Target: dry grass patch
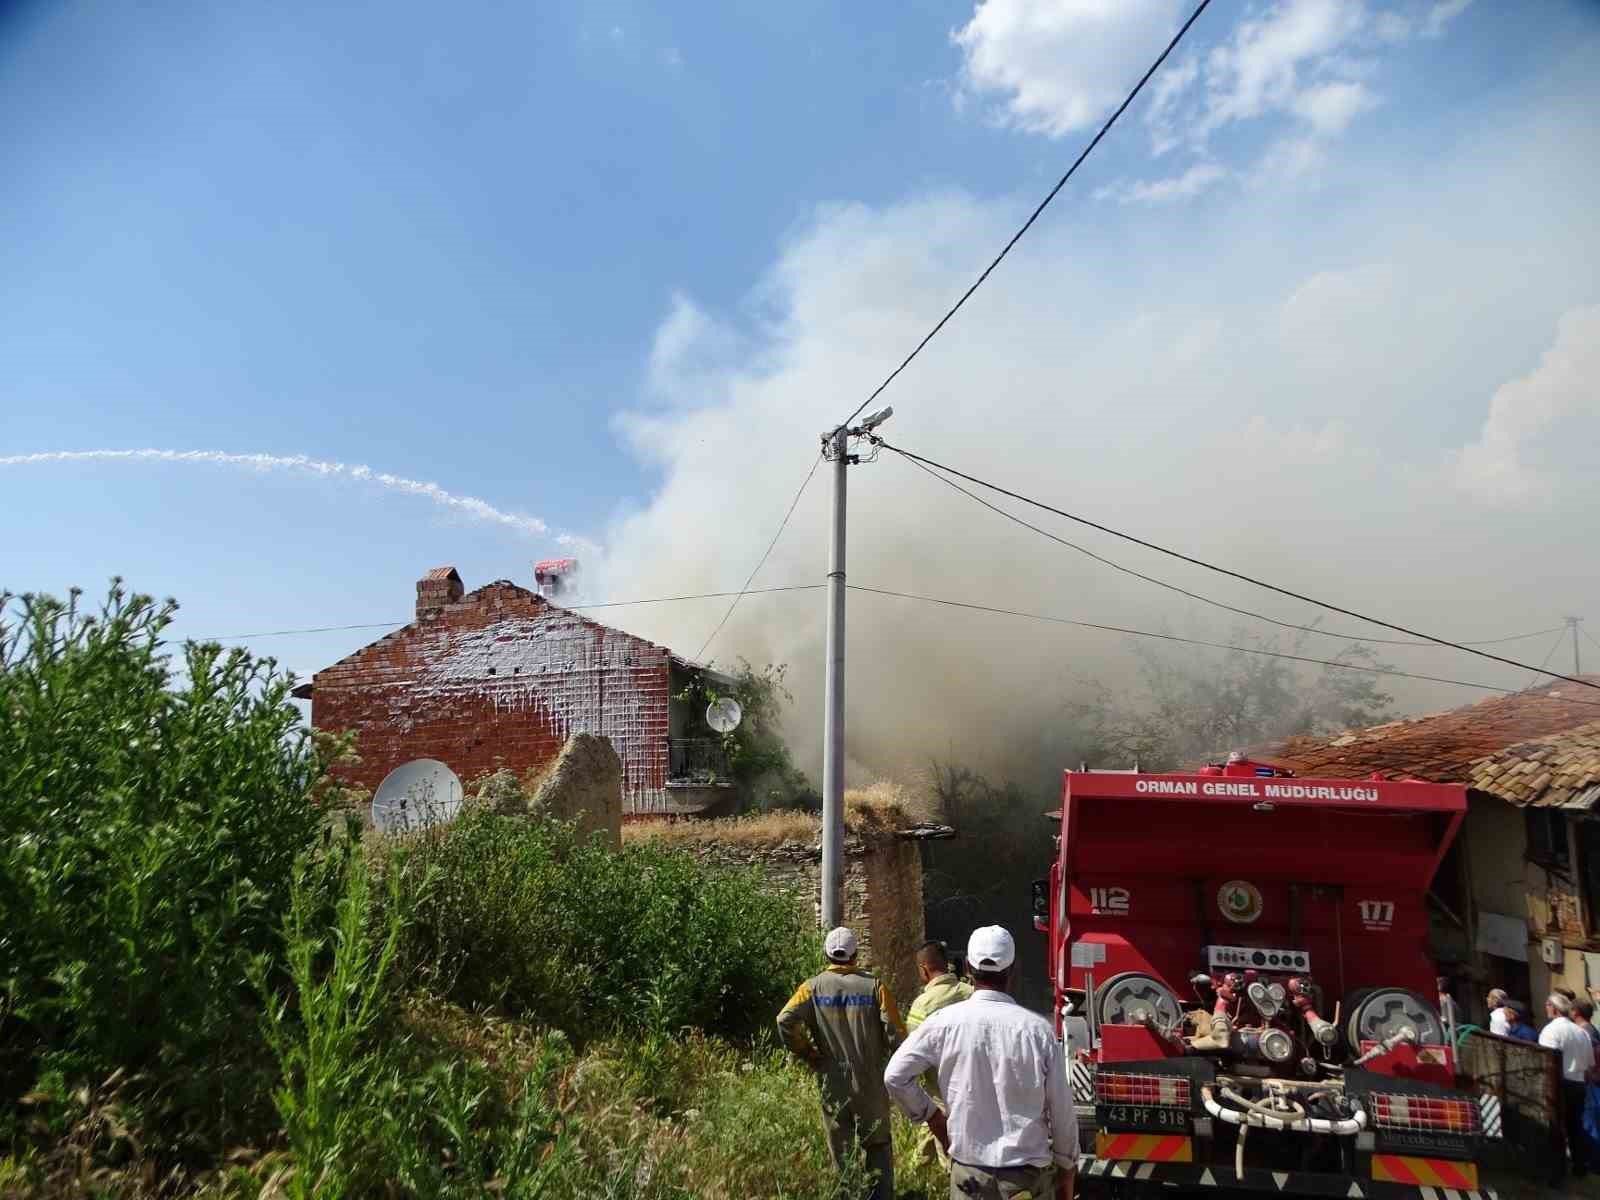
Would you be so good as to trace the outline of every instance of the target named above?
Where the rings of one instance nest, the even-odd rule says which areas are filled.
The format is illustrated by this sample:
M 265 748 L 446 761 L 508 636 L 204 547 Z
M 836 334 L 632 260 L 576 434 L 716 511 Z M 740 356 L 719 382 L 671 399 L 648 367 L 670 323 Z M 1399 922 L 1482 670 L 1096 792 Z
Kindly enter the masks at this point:
M 623 824 L 622 835 L 625 843 L 655 841 L 663 845 L 685 848 L 712 843 L 751 849 L 772 848 L 792 841 L 810 845 L 819 841 L 819 818 L 806 812 L 782 811 L 733 818 L 662 820 L 630 822 Z
M 820 837 L 820 821 L 816 814 L 787 810 L 730 818 L 639 821 L 623 824 L 623 842 L 653 841 L 686 848 L 710 843 L 749 849 L 770 849 L 789 843 L 816 845 Z M 928 818 L 926 806 L 901 784 L 886 780 L 858 789 L 847 790 L 845 797 L 845 818 L 848 831 L 860 835 L 892 832 Z

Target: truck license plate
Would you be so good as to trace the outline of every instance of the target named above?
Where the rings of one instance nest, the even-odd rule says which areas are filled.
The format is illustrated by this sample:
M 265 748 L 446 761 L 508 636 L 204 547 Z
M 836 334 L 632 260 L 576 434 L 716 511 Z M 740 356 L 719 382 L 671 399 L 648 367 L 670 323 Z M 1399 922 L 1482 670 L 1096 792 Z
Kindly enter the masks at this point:
M 1149 1106 L 1123 1105 L 1099 1105 L 1096 1111 L 1097 1123 L 1102 1129 L 1135 1131 L 1158 1130 L 1177 1132 L 1188 1132 L 1190 1128 L 1190 1114 L 1184 1109 Z

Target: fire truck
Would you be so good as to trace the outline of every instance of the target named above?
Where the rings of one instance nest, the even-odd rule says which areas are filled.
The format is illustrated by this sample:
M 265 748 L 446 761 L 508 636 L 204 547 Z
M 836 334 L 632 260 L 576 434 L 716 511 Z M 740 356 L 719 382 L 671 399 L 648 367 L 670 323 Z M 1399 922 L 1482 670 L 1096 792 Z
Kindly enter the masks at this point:
M 1494 1200 L 1477 1178 L 1483 1126 L 1477 1097 L 1457 1087 L 1453 1029 L 1440 1014 L 1427 940 L 1426 891 L 1466 812 L 1464 787 L 1382 779 L 1310 779 L 1236 756 L 1191 775 L 1069 770 L 1059 817 L 1059 851 L 1048 879 L 1034 882 L 1034 925 L 1047 936 L 1057 1030 L 1066 1042 L 1083 1148 L 1079 1188 L 1092 1194 L 1125 1196 L 1210 1188 L 1356 1200 Z

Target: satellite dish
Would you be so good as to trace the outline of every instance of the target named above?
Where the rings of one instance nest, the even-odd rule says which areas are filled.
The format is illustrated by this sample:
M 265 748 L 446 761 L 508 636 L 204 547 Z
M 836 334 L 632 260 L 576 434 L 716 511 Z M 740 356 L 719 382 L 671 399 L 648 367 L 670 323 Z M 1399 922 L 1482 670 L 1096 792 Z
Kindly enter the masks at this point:
M 705 716 L 707 725 L 713 730 L 720 733 L 728 733 L 737 728 L 742 719 L 742 708 L 736 700 L 724 697 L 708 705 Z
M 462 802 L 462 785 L 453 771 L 444 763 L 430 759 L 417 759 L 395 768 L 385 777 L 373 797 L 371 814 L 374 826 L 382 833 L 409 832 L 450 822 L 459 812 Z

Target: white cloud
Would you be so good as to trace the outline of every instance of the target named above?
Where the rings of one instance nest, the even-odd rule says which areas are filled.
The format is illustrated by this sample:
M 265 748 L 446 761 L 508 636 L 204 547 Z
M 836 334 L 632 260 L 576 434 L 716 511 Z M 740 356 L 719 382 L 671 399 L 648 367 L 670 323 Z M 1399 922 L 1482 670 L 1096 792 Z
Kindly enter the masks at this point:
M 1472 0 L 1423 0 L 1419 3 L 1415 0 L 1411 3 L 1379 12 L 1375 17 L 1374 30 L 1377 37 L 1385 42 L 1396 43 L 1403 42 L 1415 36 L 1438 38 L 1446 32 L 1449 24 L 1470 6 Z
M 1150 87 L 1150 98 L 1146 108 L 1145 121 L 1151 132 L 1152 152 L 1158 157 L 1176 147 L 1180 140 L 1176 132 L 1177 117 L 1174 110 L 1180 98 L 1199 77 L 1200 66 L 1197 59 L 1191 56 L 1175 62 L 1169 62 L 1154 78 Z
M 1271 111 L 1293 111 L 1309 70 L 1346 46 L 1365 24 L 1365 8 L 1348 0 L 1285 0 L 1257 19 L 1241 21 L 1228 41 L 1212 49 L 1205 66 L 1206 106 L 1200 129 L 1202 135 L 1232 122 L 1257 118 Z
M 1340 80 L 1316 85 L 1304 89 L 1294 98 L 1293 110 L 1308 122 L 1318 134 L 1327 135 L 1342 133 L 1356 116 L 1376 106 L 1377 99 L 1364 82 Z
M 667 46 L 660 53 L 660 59 L 665 66 L 675 70 L 681 69 L 684 65 L 684 60 L 680 50 L 676 47 Z
M 1213 136 L 1232 125 L 1268 121 L 1268 149 L 1251 170 L 1237 165 L 1228 171 L 1255 183 L 1313 178 L 1327 157 L 1329 143 L 1382 101 L 1376 82 L 1384 54 L 1420 37 L 1439 37 L 1470 0 L 1403 0 L 1374 8 L 1364 0 L 1277 0 L 1247 13 L 1205 52 L 1194 48 L 1168 62 L 1150 83 L 1143 110 L 1153 155 L 1159 157 L 1184 148 L 1202 157 L 1199 170 L 1178 170 L 1146 184 L 1113 185 L 1106 193 L 1142 203 L 1196 196 L 1224 177 L 1208 164 Z M 980 0 L 969 23 L 952 35 L 963 54 L 961 96 L 997 97 L 1003 119 L 1017 128 L 1056 137 L 1097 123 L 1121 98 L 1182 16 L 1182 9 L 1158 0 Z M 1195 45 L 1212 32 L 1203 23 L 1192 37 Z
M 1258 187 L 1279 184 L 1289 184 L 1315 177 L 1327 162 L 1328 155 L 1326 143 L 1318 137 L 1297 135 L 1282 138 L 1272 143 L 1263 153 L 1248 175 L 1249 184 Z
M 1344 457 L 1350 450 L 1350 433 L 1348 425 L 1340 418 L 1332 418 L 1318 426 L 1298 425 L 1285 428 L 1274 427 L 1265 415 L 1257 414 L 1246 425 L 1236 438 L 1235 444 L 1241 449 L 1266 454 L 1289 465 L 1326 464 Z
M 1525 450 L 1565 418 L 1580 412 L 1600 417 L 1600 305 L 1571 310 L 1560 318 L 1555 340 L 1533 372 L 1498 387 L 1491 399 L 1487 416 L 1477 441 L 1460 449 L 1456 464 L 1456 481 L 1463 490 L 1491 504 L 1512 505 L 1548 500 L 1555 486 L 1549 473 L 1525 462 Z
M 1473 0 L 1438 0 L 1430 8 L 1422 23 L 1422 34 L 1428 37 L 1437 37 L 1443 34 L 1450 23 L 1470 6 Z
M 971 93 L 999 95 L 1005 120 L 1023 129 L 1056 137 L 1092 124 L 1119 102 L 1175 29 L 1179 6 L 1176 0 L 979 0 L 971 20 L 951 36 L 963 54 L 963 82 Z
M 1228 177 L 1228 171 L 1216 163 L 1202 162 L 1192 166 L 1178 175 L 1150 181 L 1137 181 L 1103 187 L 1095 192 L 1096 198 L 1116 198 L 1125 203 L 1156 204 L 1191 198 L 1210 189 Z

